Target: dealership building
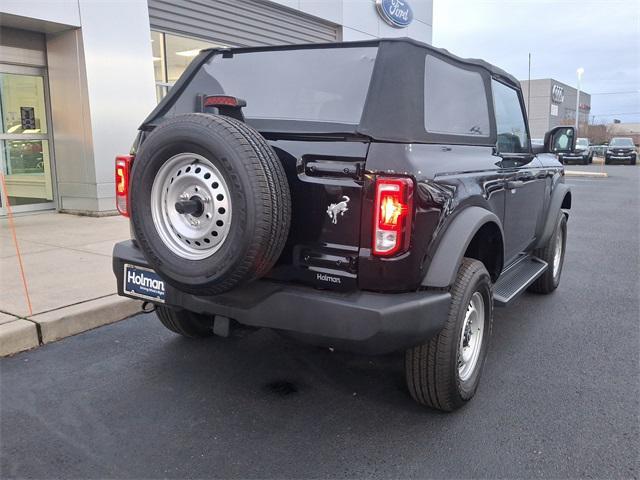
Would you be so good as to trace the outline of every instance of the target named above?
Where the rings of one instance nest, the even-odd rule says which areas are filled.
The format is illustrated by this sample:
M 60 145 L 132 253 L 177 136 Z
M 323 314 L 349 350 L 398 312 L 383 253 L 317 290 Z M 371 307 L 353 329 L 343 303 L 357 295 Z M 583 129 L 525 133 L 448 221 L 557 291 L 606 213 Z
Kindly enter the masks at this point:
M 8 202 L 15 213 L 52 209 L 74 213 L 100 215 L 114 212 L 114 156 L 129 151 L 138 126 L 177 79 L 200 49 L 223 46 L 246 46 L 363 40 L 381 37 L 409 37 L 431 44 L 432 30 L 432 0 L 77 0 L 4 0 L 0 5 L 0 170 L 5 180 L 0 185 L 0 216 L 6 215 Z
M 530 127 L 531 138 L 543 138 L 545 133 L 552 128 L 559 125 L 575 125 L 577 89 L 554 79 L 539 79 L 528 81 L 521 81 L 524 99 L 527 109 Z M 586 129 L 591 108 L 591 95 L 580 90 L 579 103 L 579 136 L 583 136 Z

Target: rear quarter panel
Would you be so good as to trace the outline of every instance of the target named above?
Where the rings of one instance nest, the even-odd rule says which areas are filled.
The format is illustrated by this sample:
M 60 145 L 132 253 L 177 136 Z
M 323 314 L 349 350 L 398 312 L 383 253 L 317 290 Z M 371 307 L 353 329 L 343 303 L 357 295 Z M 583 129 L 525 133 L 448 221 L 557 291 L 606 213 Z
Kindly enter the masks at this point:
M 479 206 L 492 212 L 501 220 L 504 216 L 504 185 L 496 163 L 500 159 L 492 155 L 492 147 L 451 145 L 371 143 L 366 165 L 367 175 L 372 178 L 376 175 L 410 176 L 415 179 L 413 232 L 409 251 L 402 255 L 388 259 L 371 256 L 373 195 L 373 187 L 365 187 L 363 206 L 362 234 L 359 258 L 359 284 L 362 289 L 383 290 L 412 290 L 419 287 L 443 234 L 458 213 L 468 206 Z

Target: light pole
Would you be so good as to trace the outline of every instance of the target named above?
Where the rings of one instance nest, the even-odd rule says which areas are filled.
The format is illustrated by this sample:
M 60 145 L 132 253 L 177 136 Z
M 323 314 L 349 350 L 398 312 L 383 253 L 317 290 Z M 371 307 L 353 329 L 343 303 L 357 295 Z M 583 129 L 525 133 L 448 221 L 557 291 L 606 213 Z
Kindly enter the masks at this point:
M 576 106 L 576 110 L 575 127 L 576 133 L 575 131 L 576 138 L 578 137 L 579 119 L 579 105 L 580 85 L 581 77 L 584 72 L 584 68 L 581 67 L 577 69 L 577 87 Z

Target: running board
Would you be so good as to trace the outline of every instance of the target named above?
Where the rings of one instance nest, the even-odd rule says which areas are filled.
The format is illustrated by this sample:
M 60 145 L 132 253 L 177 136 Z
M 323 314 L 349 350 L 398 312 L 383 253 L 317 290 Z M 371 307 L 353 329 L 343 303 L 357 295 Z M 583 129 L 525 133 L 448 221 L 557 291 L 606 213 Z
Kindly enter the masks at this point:
M 526 256 L 521 260 L 509 267 L 501 275 L 494 287 L 494 292 L 493 297 L 495 306 L 506 306 L 514 300 L 521 294 L 540 276 L 547 270 L 548 264 L 539 258 L 531 256 Z

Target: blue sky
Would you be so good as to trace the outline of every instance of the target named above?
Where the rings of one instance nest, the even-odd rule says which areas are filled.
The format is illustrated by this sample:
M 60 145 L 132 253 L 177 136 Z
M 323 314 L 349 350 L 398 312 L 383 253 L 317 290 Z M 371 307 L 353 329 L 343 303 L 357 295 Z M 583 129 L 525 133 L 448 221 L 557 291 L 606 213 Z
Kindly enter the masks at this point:
M 581 66 L 585 70 L 581 84 L 583 90 L 592 95 L 591 115 L 595 116 L 597 122 L 610 122 L 615 118 L 625 122 L 640 122 L 640 0 L 434 0 L 433 44 L 463 57 L 481 58 L 502 68 L 520 79 L 526 79 L 528 74 L 528 52 L 532 54 L 532 79 L 553 78 L 575 87 L 577 80 L 576 69 Z

